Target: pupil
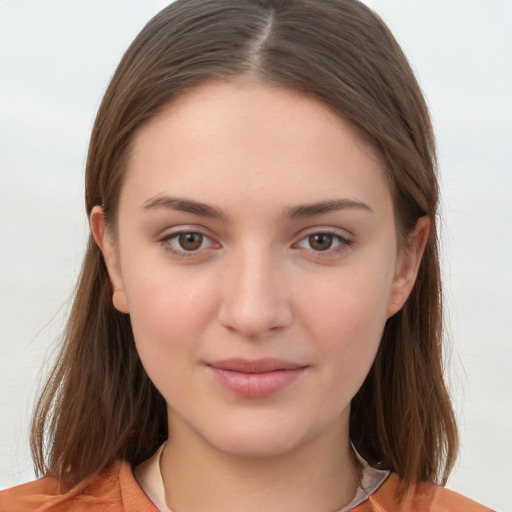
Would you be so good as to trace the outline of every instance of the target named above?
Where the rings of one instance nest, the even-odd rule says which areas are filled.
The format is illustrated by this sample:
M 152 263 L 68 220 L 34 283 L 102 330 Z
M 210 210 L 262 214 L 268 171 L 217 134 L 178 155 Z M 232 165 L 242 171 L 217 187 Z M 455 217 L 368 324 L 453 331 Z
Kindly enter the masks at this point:
M 195 250 L 199 249 L 202 243 L 203 238 L 200 233 L 183 233 L 179 235 L 179 243 L 182 248 L 189 251 Z
M 332 236 L 328 234 L 316 234 L 309 237 L 309 242 L 311 247 L 316 250 L 321 251 L 327 250 L 331 247 L 332 243 Z

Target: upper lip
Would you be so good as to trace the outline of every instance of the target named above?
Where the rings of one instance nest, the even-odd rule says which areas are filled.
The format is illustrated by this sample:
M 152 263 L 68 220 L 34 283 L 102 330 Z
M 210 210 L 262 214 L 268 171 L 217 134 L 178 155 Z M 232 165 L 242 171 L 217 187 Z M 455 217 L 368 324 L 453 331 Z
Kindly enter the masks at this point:
M 246 373 L 263 373 L 280 370 L 291 370 L 303 368 L 307 365 L 279 359 L 275 358 L 264 358 L 252 360 L 240 358 L 231 358 L 207 363 L 210 366 L 222 370 L 234 371 Z

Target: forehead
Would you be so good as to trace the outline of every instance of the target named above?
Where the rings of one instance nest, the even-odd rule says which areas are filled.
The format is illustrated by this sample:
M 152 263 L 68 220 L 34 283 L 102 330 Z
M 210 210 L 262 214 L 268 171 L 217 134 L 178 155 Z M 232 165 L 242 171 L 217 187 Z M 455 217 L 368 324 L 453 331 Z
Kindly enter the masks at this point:
M 200 200 L 209 198 L 229 204 L 235 197 L 255 203 L 257 199 L 266 201 L 267 205 L 287 202 L 312 202 L 325 199 L 328 195 L 361 196 L 360 200 L 375 198 L 390 200 L 387 183 L 375 152 L 357 133 L 350 124 L 312 96 L 294 90 L 247 81 L 234 83 L 218 82 L 205 84 L 175 98 L 163 111 L 140 130 L 135 137 L 128 163 L 124 189 L 132 189 L 140 199 L 160 193 L 184 194 Z

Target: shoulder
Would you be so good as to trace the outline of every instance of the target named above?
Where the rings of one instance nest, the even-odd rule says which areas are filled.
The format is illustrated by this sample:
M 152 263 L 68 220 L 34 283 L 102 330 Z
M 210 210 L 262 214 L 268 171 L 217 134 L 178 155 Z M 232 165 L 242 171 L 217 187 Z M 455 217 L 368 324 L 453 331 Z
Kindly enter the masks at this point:
M 420 512 L 491 512 L 493 510 L 480 504 L 455 492 L 428 482 L 422 482 L 414 485 L 411 491 L 404 499 L 400 500 L 398 490 L 401 481 L 397 474 L 391 474 L 375 493 L 371 495 L 366 503 L 367 507 L 354 509 L 354 512 L 378 511 L 387 512 L 407 512 L 411 511 Z
M 156 512 L 156 509 L 137 484 L 131 468 L 127 462 L 116 462 L 76 486 L 70 490 L 66 491 L 55 478 L 49 477 L 24 484 L 0 492 L 0 512 L 89 512 L 101 510 L 105 512 Z

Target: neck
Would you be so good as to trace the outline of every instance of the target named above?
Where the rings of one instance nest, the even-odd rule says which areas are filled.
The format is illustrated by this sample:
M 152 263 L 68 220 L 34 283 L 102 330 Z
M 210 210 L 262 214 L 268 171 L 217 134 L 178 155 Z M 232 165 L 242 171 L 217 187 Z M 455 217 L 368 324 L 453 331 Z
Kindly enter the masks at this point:
M 193 432 L 174 421 L 170 430 L 172 432 L 161 459 L 161 471 L 164 484 L 167 504 L 174 512 L 197 512 L 206 510 L 213 512 L 232 510 L 247 512 L 266 510 L 277 512 L 294 510 L 294 512 L 323 512 L 337 510 L 349 502 L 356 492 L 358 471 L 348 439 L 348 423 L 331 430 L 290 452 L 269 457 L 243 457 L 219 451 Z

